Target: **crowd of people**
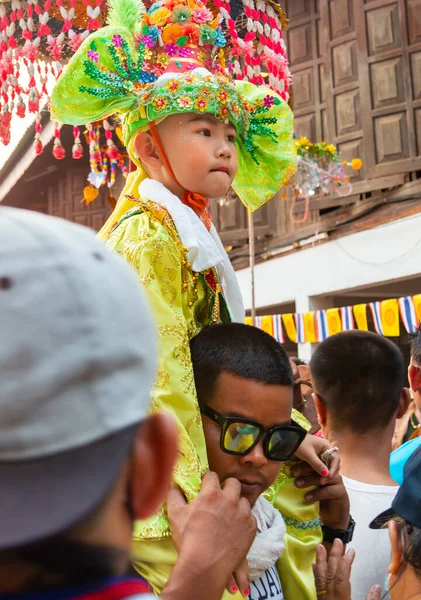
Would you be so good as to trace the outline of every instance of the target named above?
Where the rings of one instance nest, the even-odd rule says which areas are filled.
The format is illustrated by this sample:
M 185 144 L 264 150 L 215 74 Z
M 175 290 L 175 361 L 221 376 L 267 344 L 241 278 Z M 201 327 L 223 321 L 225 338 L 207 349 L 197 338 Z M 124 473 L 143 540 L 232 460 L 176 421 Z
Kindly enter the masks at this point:
M 405 386 L 405 364 L 397 346 L 376 334 L 357 330 L 339 334 L 318 345 L 309 364 L 288 358 L 282 346 L 266 332 L 244 324 L 245 312 L 236 275 L 209 215 L 209 202 L 226 194 L 231 186 L 248 209 L 253 211 L 275 195 L 294 172 L 296 162 L 292 110 L 273 86 L 236 80 L 223 52 L 226 33 L 202 0 L 158 0 L 145 12 L 138 0 L 109 0 L 108 23 L 84 40 L 61 75 L 51 97 L 51 113 L 56 121 L 79 126 L 115 115 L 133 168 L 113 213 L 96 239 L 92 231 L 60 219 L 11 208 L 0 208 L 0 374 L 0 600 L 117 600 L 159 597 L 163 599 L 342 600 L 378 599 L 385 593 L 397 600 L 421 597 L 420 511 L 421 329 L 411 336 L 410 392 Z
M 2 372 L 0 438 L 0 596 L 1 600 L 93 598 L 115 599 L 150 595 L 152 582 L 136 573 L 136 542 L 132 553 L 132 533 L 136 523 L 158 513 L 164 501 L 177 557 L 160 594 L 161 599 L 196 598 L 220 600 L 227 591 L 255 600 L 263 598 L 300 598 L 284 592 L 282 560 L 288 544 L 288 516 L 273 506 L 274 484 L 287 478 L 286 469 L 291 470 L 295 488 L 307 491 L 305 497 L 295 496 L 295 502 L 318 503 L 324 541 L 314 552 L 315 597 L 330 600 L 380 599 L 385 592 L 399 600 L 421 596 L 421 483 L 421 451 L 416 437 L 397 449 L 400 487 L 391 477 L 388 464 L 395 433 L 412 404 L 408 389 L 404 387 L 405 365 L 398 346 L 377 334 L 360 331 L 341 333 L 320 344 L 314 353 L 304 384 L 279 342 L 258 328 L 236 323 L 210 325 L 191 339 L 190 350 L 209 467 L 200 484 L 200 492 L 189 502 L 180 486 L 170 484 L 180 444 L 176 419 L 162 411 L 148 416 L 157 355 L 155 329 L 152 314 L 133 270 L 84 228 L 58 219 L 3 207 L 0 216 L 0 231 L 5 242 L 0 251 L 1 328 L 5 341 L 0 357 Z M 310 434 L 291 419 L 294 401 L 304 385 L 313 389 L 312 398 L 323 436 L 336 445 L 327 449 L 322 438 L 319 451 L 330 468 L 328 474 L 297 458 L 297 449 Z M 414 399 L 419 398 L 421 328 L 412 334 L 409 378 Z M 304 547 L 297 544 L 290 560 L 299 564 Z M 151 544 L 150 565 L 156 562 Z

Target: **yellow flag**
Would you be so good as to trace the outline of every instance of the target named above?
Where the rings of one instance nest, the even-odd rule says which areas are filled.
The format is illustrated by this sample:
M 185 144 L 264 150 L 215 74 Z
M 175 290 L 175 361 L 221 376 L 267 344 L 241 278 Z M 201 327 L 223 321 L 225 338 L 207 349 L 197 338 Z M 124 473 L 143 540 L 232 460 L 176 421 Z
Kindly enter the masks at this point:
M 250 316 L 246 316 L 245 319 L 245 324 L 251 326 L 252 324 L 252 317 Z
M 389 299 L 381 302 L 381 318 L 383 330 L 383 335 L 387 337 L 399 337 L 400 333 L 399 308 L 397 299 Z
M 421 321 L 421 294 L 413 296 L 414 305 L 416 314 L 417 315 L 418 323 L 420 323 Z
M 353 310 L 358 329 L 368 331 L 367 317 L 367 313 L 366 310 L 367 304 L 359 304 L 353 306 Z
M 289 339 L 296 344 L 297 340 L 297 336 L 296 327 L 293 314 L 283 314 L 282 317 L 283 323 L 287 334 Z
M 329 336 L 332 336 L 341 332 L 342 330 L 342 324 L 340 316 L 339 309 L 337 308 L 331 308 L 326 310 L 327 324 Z
M 261 321 L 261 329 L 272 336 L 273 336 L 273 322 L 272 315 L 268 315 L 266 316 L 262 316 Z
M 304 324 L 304 329 L 305 341 L 309 343 L 316 343 L 316 336 L 314 322 L 314 311 L 305 313 L 303 316 Z

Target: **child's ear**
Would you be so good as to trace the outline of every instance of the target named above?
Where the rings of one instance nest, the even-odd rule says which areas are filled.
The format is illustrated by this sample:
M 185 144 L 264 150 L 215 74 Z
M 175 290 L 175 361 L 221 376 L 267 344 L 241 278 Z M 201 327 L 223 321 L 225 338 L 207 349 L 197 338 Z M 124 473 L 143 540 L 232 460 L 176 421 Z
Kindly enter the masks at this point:
M 135 151 L 141 162 L 145 165 L 155 169 L 162 167 L 163 163 L 155 143 L 149 132 L 141 132 L 136 135 L 134 143 Z

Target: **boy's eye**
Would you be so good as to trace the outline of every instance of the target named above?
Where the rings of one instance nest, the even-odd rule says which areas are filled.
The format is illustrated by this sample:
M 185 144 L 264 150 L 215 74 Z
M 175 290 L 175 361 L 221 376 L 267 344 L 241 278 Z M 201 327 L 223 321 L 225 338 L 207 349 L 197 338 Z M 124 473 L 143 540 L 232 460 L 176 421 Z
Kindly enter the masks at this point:
M 211 131 L 208 129 L 203 129 L 198 132 L 199 134 L 204 136 L 206 137 L 210 137 L 211 135 Z

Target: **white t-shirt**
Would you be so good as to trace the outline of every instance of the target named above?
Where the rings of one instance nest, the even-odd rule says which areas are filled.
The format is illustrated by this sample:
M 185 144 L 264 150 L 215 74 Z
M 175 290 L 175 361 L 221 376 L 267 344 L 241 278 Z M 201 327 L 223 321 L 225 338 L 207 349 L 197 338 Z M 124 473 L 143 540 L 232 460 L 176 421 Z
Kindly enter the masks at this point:
M 249 600 L 283 600 L 284 596 L 282 590 L 280 579 L 275 565 L 272 568 L 267 570 L 262 577 L 254 582 L 250 582 L 250 591 Z
M 380 513 L 389 508 L 399 488 L 398 486 L 388 486 L 367 484 L 342 476 L 350 501 L 350 512 L 356 523 L 352 542 L 347 545 L 347 549 L 352 547 L 356 553 L 351 575 L 352 600 L 365 600 L 369 589 L 376 584 L 383 586 L 387 575 L 387 571 L 390 561 L 390 542 L 387 528 L 380 530 L 369 530 L 369 523 Z

